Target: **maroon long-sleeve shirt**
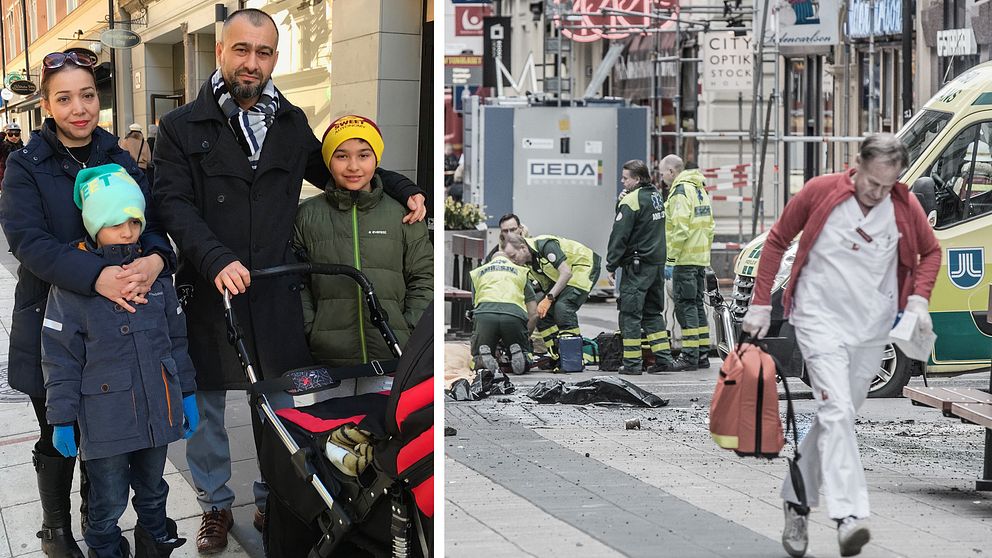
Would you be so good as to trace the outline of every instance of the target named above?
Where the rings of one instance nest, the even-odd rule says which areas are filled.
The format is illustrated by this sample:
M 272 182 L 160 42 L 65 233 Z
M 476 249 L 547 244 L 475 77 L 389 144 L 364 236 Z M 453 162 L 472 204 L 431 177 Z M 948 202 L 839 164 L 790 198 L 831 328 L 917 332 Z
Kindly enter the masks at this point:
M 752 303 L 754 305 L 770 305 L 770 291 L 784 253 L 797 234 L 802 233 L 787 289 L 782 297 L 786 317 L 791 312 L 793 292 L 804 267 L 809 253 L 830 214 L 838 205 L 854 195 L 853 175 L 857 171 L 853 169 L 846 172 L 827 175 L 811 179 L 796 196 L 789 201 L 780 217 L 773 226 L 762 250 Z M 899 308 L 904 310 L 908 296 L 915 294 L 929 300 L 941 263 L 941 249 L 921 205 L 905 184 L 897 183 L 891 191 L 896 223 L 899 231 L 897 276 L 899 288 Z

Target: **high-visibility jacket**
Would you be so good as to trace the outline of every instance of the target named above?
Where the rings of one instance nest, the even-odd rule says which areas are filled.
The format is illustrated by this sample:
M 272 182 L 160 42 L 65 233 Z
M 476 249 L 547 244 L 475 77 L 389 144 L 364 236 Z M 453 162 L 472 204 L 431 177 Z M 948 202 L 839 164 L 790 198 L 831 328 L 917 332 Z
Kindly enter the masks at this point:
M 476 313 L 501 313 L 510 314 L 526 320 L 527 316 L 525 291 L 528 285 L 528 268 L 514 264 L 504 256 L 500 255 L 493 258 L 491 262 L 475 269 L 470 272 L 473 290 L 473 301 Z
M 662 265 L 666 262 L 664 198 L 653 184 L 642 184 L 627 194 L 619 202 L 608 245 L 606 268 L 609 273 L 630 262 L 636 253 L 642 264 L 651 265 Z
M 680 265 L 709 266 L 715 224 L 709 197 L 705 189 L 705 178 L 698 168 L 684 171 L 678 175 L 673 183 L 666 205 L 666 219 L 667 265 Z
M 596 258 L 593 250 L 576 241 L 551 235 L 541 235 L 536 237 L 524 239 L 531 251 L 532 255 L 531 271 L 546 292 L 561 277 L 557 267 L 561 264 L 560 257 L 553 247 L 556 242 L 572 271 L 572 276 L 566 284 L 588 293 L 593 287 L 591 275 L 593 265 Z

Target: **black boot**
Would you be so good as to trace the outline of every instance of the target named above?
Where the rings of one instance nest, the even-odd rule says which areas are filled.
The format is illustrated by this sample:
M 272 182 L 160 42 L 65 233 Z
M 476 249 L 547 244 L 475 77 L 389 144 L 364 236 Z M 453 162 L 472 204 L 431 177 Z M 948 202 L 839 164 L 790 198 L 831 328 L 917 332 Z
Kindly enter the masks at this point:
M 170 557 L 173 551 L 183 545 L 187 539 L 178 537 L 178 531 L 177 526 L 174 520 L 166 518 L 166 523 L 167 537 L 165 541 L 158 542 L 140 525 L 136 526 L 134 533 L 135 543 L 135 549 L 134 558 L 166 558 Z
M 54 457 L 43 454 L 35 450 L 33 454 L 33 462 L 36 470 L 43 517 L 42 529 L 36 534 L 41 540 L 42 550 L 46 556 L 62 558 L 85 558 L 72 534 L 71 526 L 69 494 L 76 458 Z
M 81 499 L 80 512 L 80 518 L 81 536 L 85 537 L 88 527 L 88 504 L 89 482 L 85 461 L 79 461 L 80 477 L 80 495 Z
M 123 536 L 121 536 L 120 541 L 120 555 L 124 558 L 131 558 L 130 545 L 127 539 Z M 87 554 L 88 558 L 99 558 L 94 550 L 90 549 Z M 81 554 L 80 553 L 80 558 L 83 558 Z

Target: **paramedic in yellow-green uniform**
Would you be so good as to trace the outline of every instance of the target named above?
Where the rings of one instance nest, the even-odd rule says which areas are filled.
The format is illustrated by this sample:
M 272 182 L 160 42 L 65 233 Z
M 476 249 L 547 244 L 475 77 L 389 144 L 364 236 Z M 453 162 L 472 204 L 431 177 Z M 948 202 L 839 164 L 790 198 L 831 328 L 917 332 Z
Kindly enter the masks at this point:
M 538 305 L 538 332 L 544 341 L 553 359 L 558 357 L 557 338 L 562 335 L 580 335 L 577 311 L 588 298 L 589 293 L 599 277 L 601 262 L 600 256 L 584 245 L 573 240 L 549 235 L 543 235 L 531 238 L 524 238 L 516 234 L 506 235 L 505 253 L 516 265 L 529 266 L 531 275 L 536 279 L 545 293 L 545 297 Z
M 666 233 L 667 249 L 666 276 L 672 279 L 676 318 L 682 330 L 682 351 L 679 358 L 688 365 L 709 368 L 708 352 L 710 344 L 708 323 L 703 304 L 705 276 L 705 268 L 710 265 L 710 257 L 715 226 L 709 197 L 705 189 L 705 176 L 697 169 L 680 171 L 673 183 L 666 204 Z M 662 167 L 666 167 L 666 161 L 675 164 L 667 156 L 661 163 Z
M 496 251 L 490 262 L 470 271 L 472 285 L 474 310 L 473 319 L 472 354 L 478 364 L 495 372 L 498 367 L 494 354 L 498 343 L 502 342 L 510 357 L 512 370 L 516 375 L 526 372 L 529 350 L 529 334 L 533 331 L 536 321 L 536 296 L 528 278 L 528 268 L 514 264 L 501 252 Z

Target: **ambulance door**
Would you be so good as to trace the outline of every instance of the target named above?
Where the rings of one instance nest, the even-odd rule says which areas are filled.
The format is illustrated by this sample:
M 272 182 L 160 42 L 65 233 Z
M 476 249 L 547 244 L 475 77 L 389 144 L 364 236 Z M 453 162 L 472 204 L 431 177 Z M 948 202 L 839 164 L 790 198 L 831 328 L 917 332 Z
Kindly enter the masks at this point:
M 947 134 L 932 164 L 924 174 L 933 178 L 936 188 L 936 218 L 935 233 L 941 245 L 942 262 L 930 303 L 930 308 L 937 340 L 932 360 L 934 364 L 945 365 L 967 364 L 973 361 L 987 361 L 992 351 L 992 330 L 986 321 L 989 279 L 986 272 L 992 259 L 992 146 L 992 111 L 980 111 L 958 122 L 951 133 Z

